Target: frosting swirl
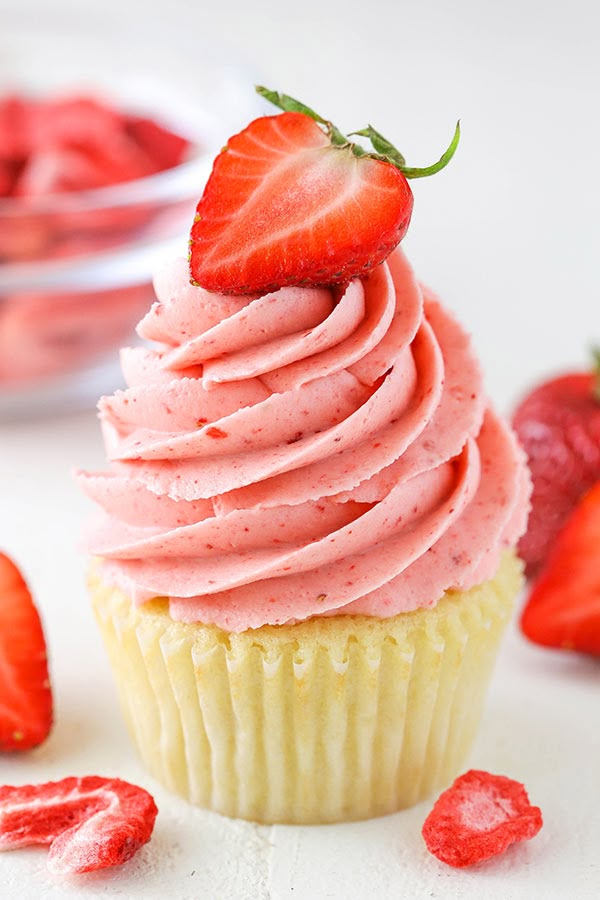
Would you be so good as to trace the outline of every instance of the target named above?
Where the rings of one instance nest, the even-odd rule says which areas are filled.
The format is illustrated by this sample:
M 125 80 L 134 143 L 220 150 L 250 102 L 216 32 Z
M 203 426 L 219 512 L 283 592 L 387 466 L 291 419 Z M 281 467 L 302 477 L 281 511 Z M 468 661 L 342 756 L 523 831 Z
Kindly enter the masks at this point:
M 140 603 L 156 596 L 169 596 L 171 616 L 177 620 L 211 622 L 231 632 L 341 612 L 384 617 L 435 603 L 447 588 L 467 588 L 493 575 L 503 547 L 515 544 L 525 527 L 530 489 L 524 457 L 508 427 L 489 406 L 468 337 L 433 295 L 419 285 L 401 249 L 380 266 L 343 288 L 285 288 L 258 298 L 219 296 L 190 285 L 186 261 L 176 260 L 155 279 L 157 301 L 137 328 L 141 337 L 159 343 L 155 349 L 138 348 L 121 351 L 127 389 L 101 400 L 99 409 L 110 468 L 106 473 L 78 473 L 83 488 L 103 509 L 87 540 L 91 551 L 102 558 L 105 575 Z

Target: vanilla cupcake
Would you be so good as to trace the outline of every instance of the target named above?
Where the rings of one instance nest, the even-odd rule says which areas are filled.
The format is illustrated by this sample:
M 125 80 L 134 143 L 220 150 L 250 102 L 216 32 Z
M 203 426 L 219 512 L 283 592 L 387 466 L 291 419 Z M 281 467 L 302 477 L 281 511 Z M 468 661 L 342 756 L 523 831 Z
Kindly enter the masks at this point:
M 408 806 L 448 784 L 465 762 L 478 722 L 496 650 L 522 576 L 513 548 L 525 528 L 529 495 L 528 471 L 513 435 L 487 402 L 479 367 L 464 331 L 438 301 L 420 286 L 398 244 L 409 224 L 413 197 L 406 178 L 431 174 L 448 163 L 459 134 L 439 162 L 426 169 L 408 168 L 399 152 L 371 127 L 363 130 L 375 149 L 367 153 L 298 101 L 260 89 L 287 112 L 254 121 L 218 155 L 192 227 L 190 261 L 174 261 L 155 280 L 157 300 L 137 329 L 153 345 L 123 351 L 122 362 L 128 388 L 100 401 L 100 413 L 110 469 L 79 475 L 83 488 L 102 510 L 87 540 L 95 560 L 90 580 L 93 601 L 133 740 L 150 772 L 189 801 L 225 814 L 265 822 L 314 823 L 367 818 Z

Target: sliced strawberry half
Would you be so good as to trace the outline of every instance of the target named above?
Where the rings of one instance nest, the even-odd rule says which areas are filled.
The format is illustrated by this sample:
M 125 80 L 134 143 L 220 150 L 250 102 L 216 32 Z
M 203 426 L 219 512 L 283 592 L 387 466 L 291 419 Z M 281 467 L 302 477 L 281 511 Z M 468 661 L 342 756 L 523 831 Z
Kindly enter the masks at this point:
M 27 586 L 15 564 L 6 556 L 0 553 L 0 751 L 26 750 L 36 746 L 46 739 L 52 724 L 52 696 L 49 681 L 45 640 L 39 615 Z
M 447 164 L 458 144 L 458 126 L 452 143 L 440 161 L 427 169 L 408 168 L 401 154 L 372 126 L 355 133 L 368 137 L 374 148 L 370 153 L 343 135 L 336 127 L 293 98 L 260 88 L 258 92 L 285 111 L 279 115 L 259 118 L 231 139 L 217 158 L 198 207 L 190 241 L 190 268 L 192 281 L 208 290 L 225 293 L 252 293 L 270 291 L 291 284 L 327 284 L 343 282 L 381 263 L 404 236 L 411 218 L 413 198 L 407 179 L 432 174 Z
M 600 480 L 584 497 L 575 508 L 558 537 L 544 570 L 533 587 L 522 615 L 521 626 L 524 633 L 530 640 L 543 645 L 600 655 Z

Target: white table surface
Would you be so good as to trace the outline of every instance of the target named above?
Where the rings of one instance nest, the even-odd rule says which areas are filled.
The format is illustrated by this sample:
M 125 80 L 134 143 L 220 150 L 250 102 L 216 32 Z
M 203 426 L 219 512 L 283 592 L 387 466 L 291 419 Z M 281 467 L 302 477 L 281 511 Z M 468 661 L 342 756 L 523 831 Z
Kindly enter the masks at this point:
M 548 371 L 584 363 L 587 346 L 600 338 L 598 275 L 600 168 L 597 163 L 600 17 L 595 2 L 431 2 L 313 0 L 216 4 L 172 2 L 130 4 L 126 20 L 116 0 L 101 4 L 119 28 L 161 27 L 161 40 L 176 40 L 180 27 L 226 41 L 274 86 L 299 96 L 347 128 L 371 123 L 396 140 L 411 163 L 423 164 L 437 157 L 460 114 L 463 125 L 463 143 L 447 173 L 415 184 L 416 209 L 406 247 L 421 276 L 437 289 L 472 331 L 486 369 L 490 394 L 507 411 L 521 390 Z M 0 422 L 0 545 L 20 562 L 29 578 L 45 621 L 56 700 L 56 726 L 47 744 L 25 756 L 0 758 L 0 783 L 36 782 L 76 774 L 118 775 L 151 789 L 161 810 L 153 840 L 123 869 L 70 880 L 52 878 L 45 869 L 45 850 L 22 851 L 0 856 L 0 898 L 29 900 L 102 896 L 223 900 L 390 900 L 398 898 L 467 898 L 507 900 L 600 897 L 600 702 L 600 666 L 595 661 L 528 646 L 513 625 L 503 646 L 471 765 L 522 779 L 546 820 L 538 837 L 497 860 L 469 871 L 450 870 L 426 853 L 419 831 L 431 803 L 383 819 L 349 825 L 305 828 L 256 826 L 193 809 L 165 792 L 139 767 L 122 725 L 108 669 L 85 594 L 84 562 L 75 549 L 88 507 L 71 482 L 70 467 L 103 465 L 98 429 L 92 412 L 20 424 Z M 67 21 L 75 1 L 51 4 L 56 22 Z M 19 9 L 35 11 L 42 1 L 21 0 Z

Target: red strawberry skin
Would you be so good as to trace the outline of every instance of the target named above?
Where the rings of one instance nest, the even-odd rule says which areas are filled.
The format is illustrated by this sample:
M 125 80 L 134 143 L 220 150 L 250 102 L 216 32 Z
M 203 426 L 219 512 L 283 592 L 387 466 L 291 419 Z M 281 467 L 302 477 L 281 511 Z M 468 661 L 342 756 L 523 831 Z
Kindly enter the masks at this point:
M 533 482 L 532 506 L 527 532 L 521 540 L 519 550 L 527 566 L 528 574 L 533 575 L 538 571 L 570 513 L 583 495 L 600 477 L 600 403 L 594 396 L 594 373 L 573 373 L 556 378 L 541 385 L 524 399 L 514 414 L 513 425 L 528 456 Z
M 49 681 L 45 640 L 39 615 L 26 584 L 14 563 L 0 552 L 0 751 L 6 752 L 27 750 L 41 744 L 48 735 L 52 724 L 52 696 Z
M 267 292 L 289 284 L 327 284 L 346 281 L 383 261 L 403 237 L 409 225 L 413 203 L 412 193 L 404 175 L 391 163 L 364 157 L 358 159 L 348 147 L 335 147 L 317 123 L 303 113 L 286 112 L 254 120 L 245 130 L 231 138 L 217 158 L 198 208 L 190 239 L 190 266 L 192 281 L 210 291 L 225 293 Z
M 524 633 L 530 640 L 545 646 L 575 650 L 600 656 L 600 480 L 578 504 L 560 533 L 546 566 L 533 587 L 522 615 L 521 626 Z

